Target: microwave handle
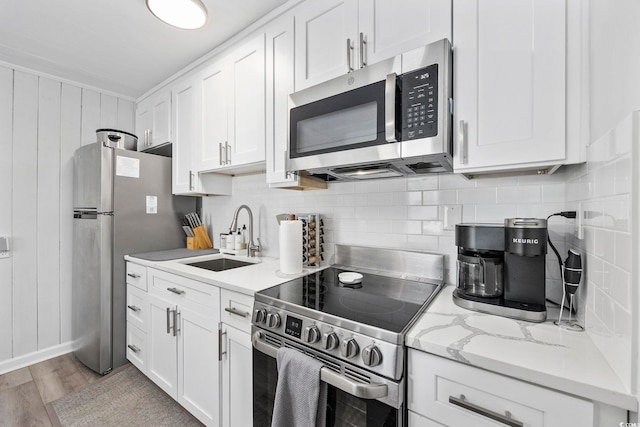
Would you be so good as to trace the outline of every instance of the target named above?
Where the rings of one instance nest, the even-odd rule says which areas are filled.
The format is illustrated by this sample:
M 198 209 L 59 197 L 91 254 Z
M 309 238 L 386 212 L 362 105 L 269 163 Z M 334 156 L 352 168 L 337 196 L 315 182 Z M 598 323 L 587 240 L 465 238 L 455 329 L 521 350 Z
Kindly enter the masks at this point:
M 396 122 L 395 124 L 396 116 L 396 83 L 397 77 L 396 73 L 392 73 L 387 75 L 385 87 L 385 138 L 387 142 L 397 142 L 396 135 Z

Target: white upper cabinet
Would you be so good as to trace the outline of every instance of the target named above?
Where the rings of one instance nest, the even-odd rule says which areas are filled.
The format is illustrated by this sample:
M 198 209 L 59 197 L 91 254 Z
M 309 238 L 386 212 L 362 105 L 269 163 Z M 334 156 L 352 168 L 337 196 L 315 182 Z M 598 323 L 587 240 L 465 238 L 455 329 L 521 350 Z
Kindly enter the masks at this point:
M 228 118 L 228 143 L 226 155 L 227 166 L 231 167 L 250 164 L 265 161 L 265 42 L 264 33 L 234 49 L 228 57 L 228 63 L 230 74 L 230 79 L 227 86 L 229 91 L 228 102 L 229 113 Z
M 196 76 L 201 94 L 199 113 L 201 126 L 197 146 L 195 150 L 195 160 L 199 170 L 209 170 L 224 166 L 226 160 L 223 153 L 223 149 L 228 142 L 227 115 L 227 77 L 223 61 L 217 61 L 203 68 Z
M 195 110 L 197 91 L 192 78 L 174 86 L 172 91 L 173 105 L 174 127 L 175 138 L 172 157 L 172 186 L 174 194 L 187 194 L 191 192 L 197 192 L 196 183 L 194 182 L 193 151 L 195 147 L 197 126 Z
M 451 0 L 373 0 L 369 1 L 345 0 L 335 1 L 329 2 L 305 2 L 295 11 L 296 27 L 296 65 L 295 78 L 296 90 L 300 90 L 365 66 L 432 42 L 441 38 L 451 38 Z
M 138 151 L 142 151 L 161 144 L 171 141 L 171 90 L 162 90 L 151 95 L 138 103 L 136 109 L 136 134 L 138 138 Z
M 444 38 L 451 40 L 452 12 L 451 0 L 368 0 L 359 2 L 359 12 L 358 57 L 356 62 L 358 66 L 375 63 L 413 49 Z
M 201 113 L 202 95 L 201 91 L 203 86 L 201 74 L 195 74 L 184 79 L 175 84 L 172 89 L 174 139 L 172 165 L 172 182 L 173 194 L 182 195 L 231 195 L 231 186 L 230 177 L 213 174 L 201 174 L 203 161 L 211 154 L 203 148 L 203 140 L 200 133 L 205 123 L 209 123 Z M 215 158 L 207 160 L 215 162 Z
M 567 108 L 567 23 L 566 2 L 562 0 L 529 0 L 525 1 L 499 0 L 482 1 L 468 0 L 456 0 L 453 7 L 454 31 L 454 171 L 464 173 L 536 169 L 566 163 L 568 159 L 566 114 Z

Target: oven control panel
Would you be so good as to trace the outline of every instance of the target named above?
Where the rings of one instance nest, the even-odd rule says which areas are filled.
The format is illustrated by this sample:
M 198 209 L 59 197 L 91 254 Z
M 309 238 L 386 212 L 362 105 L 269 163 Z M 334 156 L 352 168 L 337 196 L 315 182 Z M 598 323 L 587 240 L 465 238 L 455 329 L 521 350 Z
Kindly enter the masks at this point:
M 254 306 L 253 319 L 253 325 L 279 334 L 305 345 L 384 376 L 398 380 L 403 376 L 402 368 L 404 349 L 402 345 L 394 344 L 341 327 L 329 324 L 298 314 L 256 302 Z

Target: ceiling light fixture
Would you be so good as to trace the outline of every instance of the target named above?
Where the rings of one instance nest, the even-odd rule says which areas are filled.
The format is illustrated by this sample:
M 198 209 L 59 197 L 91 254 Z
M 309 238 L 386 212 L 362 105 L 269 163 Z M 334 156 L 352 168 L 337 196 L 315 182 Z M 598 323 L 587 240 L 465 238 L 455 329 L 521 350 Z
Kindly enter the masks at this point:
M 199 0 L 146 0 L 147 7 L 158 19 L 170 25 L 183 29 L 197 29 L 203 27 L 207 20 L 207 11 L 203 3 Z

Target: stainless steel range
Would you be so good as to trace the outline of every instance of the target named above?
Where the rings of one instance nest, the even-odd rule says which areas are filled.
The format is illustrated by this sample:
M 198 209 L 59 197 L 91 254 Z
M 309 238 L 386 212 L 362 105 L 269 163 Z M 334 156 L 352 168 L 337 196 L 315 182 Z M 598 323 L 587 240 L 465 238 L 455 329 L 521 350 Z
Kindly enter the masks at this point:
M 327 425 L 402 426 L 404 422 L 405 360 L 404 336 L 444 284 L 444 256 L 426 253 L 352 246 L 336 245 L 335 262 L 331 267 L 256 293 L 253 316 L 254 426 L 270 426 L 277 380 L 276 353 L 281 346 L 293 348 L 323 362 L 325 366 L 321 371 L 321 379 L 329 385 Z

